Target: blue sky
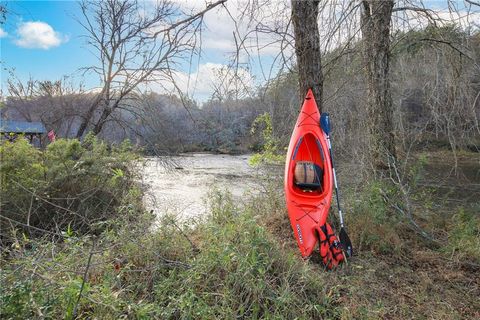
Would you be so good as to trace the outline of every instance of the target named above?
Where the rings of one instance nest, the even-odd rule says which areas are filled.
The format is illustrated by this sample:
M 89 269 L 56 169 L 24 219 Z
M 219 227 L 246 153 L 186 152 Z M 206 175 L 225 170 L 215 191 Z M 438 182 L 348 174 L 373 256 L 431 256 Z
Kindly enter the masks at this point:
M 8 74 L 6 70 L 13 70 L 16 76 L 24 82 L 31 77 L 36 80 L 57 80 L 65 76 L 70 76 L 74 84 L 84 83 L 87 89 L 92 89 L 100 84 L 94 75 L 81 76 L 79 69 L 96 63 L 95 57 L 85 45 L 82 28 L 74 17 L 80 16 L 78 3 L 74 1 L 1 1 L 7 8 L 8 12 L 6 24 L 0 26 L 0 59 L 2 63 L 1 80 L 3 94 L 5 94 L 5 84 Z M 238 30 L 224 8 L 219 7 L 205 16 L 206 27 L 202 37 L 202 55 L 200 61 L 194 56 L 193 63 L 184 62 L 178 71 L 178 82 L 183 86 L 182 90 L 199 101 L 205 101 L 211 94 L 219 79 L 217 71 L 230 62 L 230 57 L 236 46 L 232 34 L 235 30 L 246 35 L 247 27 L 239 21 Z M 259 52 L 256 47 L 257 43 L 251 42 L 250 57 L 241 60 L 249 60 L 248 71 L 243 71 L 242 78 L 253 87 L 266 81 L 269 75 L 269 71 L 273 69 L 273 77 L 279 67 L 272 67 L 273 57 L 279 53 L 278 46 L 272 45 L 269 36 L 260 36 L 258 47 L 264 48 Z M 289 14 L 288 1 L 273 1 L 273 5 L 262 21 L 266 24 L 285 20 Z M 193 12 L 197 12 L 205 8 L 206 0 L 174 0 Z M 238 1 L 228 0 L 227 6 L 235 18 L 242 10 Z M 447 0 L 437 1 L 424 1 L 431 8 L 445 8 Z M 154 84 L 151 89 L 162 93 L 162 88 Z M 294 53 L 290 46 L 287 50 L 287 56 Z M 464 8 L 463 1 L 458 1 L 460 8 Z M 262 75 L 260 63 L 267 76 Z M 444 15 L 449 11 L 442 11 Z M 479 21 L 478 16 L 475 21 Z
M 36 80 L 57 80 L 65 76 L 70 76 L 76 84 L 83 82 L 87 88 L 95 88 L 98 84 L 98 80 L 94 75 L 81 76 L 79 69 L 96 63 L 95 57 L 89 50 L 82 35 L 84 31 L 75 18 L 80 16 L 78 2 L 71 1 L 2 1 L 7 7 L 8 13 L 6 23 L 0 27 L 0 59 L 2 63 L 2 90 L 5 95 L 5 84 L 8 74 L 4 69 L 13 70 L 16 76 L 23 81 L 31 77 Z M 207 29 L 203 36 L 203 51 L 200 63 L 196 57 L 193 65 L 186 63 L 180 66 L 181 71 L 180 78 L 183 83 L 190 76 L 190 87 L 185 89 L 196 98 L 202 101 L 207 99 L 211 93 L 212 87 L 209 78 L 215 77 L 214 71 L 228 63 L 230 55 L 234 48 L 234 41 L 232 35 L 233 26 L 227 14 L 218 17 L 217 12 L 208 13 L 206 19 Z M 194 11 L 204 7 L 204 1 L 199 1 L 190 8 Z M 267 54 L 262 59 L 271 60 Z M 196 79 L 197 84 L 194 89 L 192 84 Z M 253 78 L 248 75 L 249 81 Z
M 9 12 L 6 23 L 1 27 L 8 35 L 1 38 L 1 60 L 5 68 L 14 69 L 15 74 L 22 80 L 32 77 L 38 80 L 53 80 L 58 79 L 65 75 L 72 75 L 81 67 L 94 63 L 94 57 L 86 49 L 81 38 L 82 31 L 73 16 L 78 9 L 78 3 L 71 1 L 8 1 L 6 5 Z M 55 31 L 54 35 L 60 39 L 60 43 L 42 48 L 20 46 L 17 42 L 22 38 L 18 33 L 19 27 L 28 22 L 40 22 L 50 25 Z M 5 71 L 2 69 L 2 86 L 6 77 Z

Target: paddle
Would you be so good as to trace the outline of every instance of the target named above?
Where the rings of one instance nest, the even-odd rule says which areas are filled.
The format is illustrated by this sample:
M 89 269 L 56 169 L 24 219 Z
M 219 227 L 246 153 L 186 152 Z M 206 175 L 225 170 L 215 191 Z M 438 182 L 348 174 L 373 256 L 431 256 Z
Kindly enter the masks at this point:
M 338 208 L 340 223 L 340 227 L 341 227 L 339 235 L 340 242 L 345 253 L 347 257 L 351 257 L 353 253 L 352 243 L 345 229 L 344 224 L 343 215 L 341 209 L 339 198 L 339 194 L 335 169 L 332 150 L 330 139 L 330 122 L 328 113 L 322 113 L 320 120 L 320 125 L 327 137 L 328 146 L 332 165 L 333 173 L 335 188 L 336 199 Z

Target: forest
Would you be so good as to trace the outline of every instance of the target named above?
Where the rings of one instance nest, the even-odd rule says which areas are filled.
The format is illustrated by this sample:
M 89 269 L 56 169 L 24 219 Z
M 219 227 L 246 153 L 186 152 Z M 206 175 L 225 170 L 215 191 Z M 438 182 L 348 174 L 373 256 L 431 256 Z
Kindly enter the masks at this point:
M 38 149 L 21 137 L 1 140 L 0 259 L 0 317 L 7 319 L 213 319 L 391 319 L 472 319 L 480 317 L 480 99 L 480 2 L 443 0 L 441 4 L 413 0 L 291 1 L 221 0 L 195 4 L 189 12 L 179 2 L 163 0 L 152 3 L 152 8 L 137 0 L 84 1 L 76 3 L 76 19 L 96 64 L 80 68 L 98 77 L 99 83 L 93 90 L 66 75 L 55 80 L 20 76 L 3 57 L 1 119 L 42 123 L 57 136 L 52 142 L 45 134 Z M 322 262 L 320 244 L 310 258 L 300 254 L 289 219 L 285 164 L 304 98 L 310 88 L 319 112 L 330 114 L 334 164 L 335 194 L 341 195 L 345 224 L 355 252 L 332 270 Z M 256 186 L 238 198 L 221 184 L 209 187 L 205 203 L 208 214 L 185 221 L 170 211 L 159 214 L 144 202 L 149 189 L 142 176 L 148 159 L 157 159 L 166 172 L 189 171 L 172 160 L 201 153 L 248 156 Z M 200 100 L 186 91 L 178 69 L 183 62 L 192 67 L 192 57 L 202 56 L 202 32 L 208 34 L 208 16 L 223 13 L 232 24 L 234 49 L 224 67 L 216 71 L 209 98 Z M 339 199 L 330 194 L 331 206 L 326 208 L 327 221 L 337 231 L 344 228 Z M 7 26 L 15 11 L 2 2 L 0 9 L 0 26 Z M 252 84 L 246 74 L 257 68 L 269 76 Z M 265 58 L 260 68 L 255 64 L 265 46 L 274 53 L 273 60 Z M 151 84 L 161 84 L 163 90 L 154 90 Z
M 452 24 L 439 28 L 428 27 L 424 29 L 397 34 L 392 40 L 391 69 L 392 95 L 395 127 L 402 149 L 427 145 L 440 146 L 452 150 L 460 149 L 477 151 L 478 141 L 478 90 L 480 81 L 477 68 L 480 45 L 479 32 L 469 33 Z M 127 138 L 150 154 L 204 151 L 227 153 L 242 153 L 256 151 L 262 146 L 261 138 L 251 133 L 252 124 L 257 117 L 265 113 L 270 115 L 273 127 L 273 137 L 278 140 L 278 148 L 285 147 L 288 143 L 293 125 L 296 119 L 298 106 L 298 86 L 295 65 L 291 71 L 280 73 L 266 85 L 260 86 L 251 96 L 243 98 L 225 97 L 213 97 L 202 104 L 170 94 L 166 95 L 147 91 L 129 101 L 125 108 L 117 109 L 98 136 L 110 143 L 119 143 Z M 93 93 L 76 91 L 67 80 L 49 81 L 37 81 L 32 79 L 24 83 L 12 77 L 8 81 L 8 94 L 1 110 L 4 117 L 32 121 L 41 121 L 63 138 L 74 138 L 89 105 L 97 96 Z M 338 154 L 350 157 L 347 152 L 355 152 L 354 146 L 362 144 L 347 140 L 360 136 L 367 120 L 362 112 L 366 99 L 365 76 L 362 72 L 361 51 L 361 42 L 352 43 L 347 54 L 340 48 L 328 53 L 324 60 L 332 60 L 325 78 L 325 90 L 332 93 L 325 103 L 324 109 L 331 113 L 341 131 L 337 133 L 337 141 L 343 150 Z M 439 41 L 418 41 L 431 38 Z

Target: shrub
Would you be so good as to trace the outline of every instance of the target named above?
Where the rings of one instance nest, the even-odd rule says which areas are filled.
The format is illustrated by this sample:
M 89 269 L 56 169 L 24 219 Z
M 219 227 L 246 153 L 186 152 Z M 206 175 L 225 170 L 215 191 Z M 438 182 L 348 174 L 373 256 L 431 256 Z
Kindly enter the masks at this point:
M 380 182 L 372 182 L 364 186 L 364 190 L 353 195 L 354 199 L 349 200 L 348 203 L 354 203 L 348 219 L 348 226 L 353 243 L 356 245 L 358 251 L 365 250 L 370 250 L 379 253 L 387 253 L 398 252 L 403 249 L 403 242 L 399 233 L 399 227 L 402 223 L 397 214 L 392 212 L 385 200 L 383 194 L 387 194 L 394 197 L 395 190 L 389 186 Z
M 85 287 L 75 315 L 79 318 L 105 318 L 109 319 L 128 318 L 196 319 L 229 318 L 338 318 L 336 307 L 337 288 L 327 285 L 326 279 L 314 271 L 311 266 L 301 261 L 291 252 L 282 250 L 280 246 L 257 221 L 255 216 L 236 207 L 229 195 L 216 192 L 212 194 L 211 214 L 194 227 L 180 228 L 169 219 L 164 220 L 159 229 L 146 233 L 150 223 L 148 215 L 140 216 L 136 223 L 127 224 L 120 218 L 116 220 L 120 227 L 110 228 L 97 237 L 94 249 L 91 236 L 67 237 L 63 243 L 52 243 L 37 241 L 34 247 L 26 246 L 22 239 L 16 252 L 19 258 L 11 260 L 1 274 L 2 292 L 0 303 L 4 318 L 31 318 L 41 314 L 46 318 L 67 318 L 73 315 L 89 253 L 94 252 Z
M 2 241 L 11 242 L 13 231 L 17 229 L 29 236 L 37 236 L 48 232 L 59 234 L 68 228 L 80 233 L 92 231 L 105 221 L 125 211 L 130 204 L 126 202 L 130 193 L 137 192 L 135 161 L 139 160 L 135 154 L 131 152 L 129 144 L 125 143 L 117 147 L 111 147 L 89 135 L 82 146 L 78 140 L 59 139 L 50 145 L 43 151 L 37 150 L 24 139 L 18 139 L 14 142 L 2 141 L 0 147 L 2 159 L 0 166 L 1 182 L 1 196 L 2 217 L 1 221 Z M 12 231 L 9 237 L 7 230 Z
M 280 164 L 285 161 L 285 157 L 283 154 L 279 154 L 280 150 L 279 143 L 278 139 L 274 137 L 272 124 L 270 115 L 269 113 L 265 113 L 258 116 L 254 121 L 252 125 L 251 132 L 252 135 L 256 133 L 259 129 L 259 128 L 263 126 L 261 133 L 263 144 L 264 145 L 260 148 L 262 152 L 254 154 L 250 159 L 249 162 L 252 166 L 256 166 L 262 164 Z

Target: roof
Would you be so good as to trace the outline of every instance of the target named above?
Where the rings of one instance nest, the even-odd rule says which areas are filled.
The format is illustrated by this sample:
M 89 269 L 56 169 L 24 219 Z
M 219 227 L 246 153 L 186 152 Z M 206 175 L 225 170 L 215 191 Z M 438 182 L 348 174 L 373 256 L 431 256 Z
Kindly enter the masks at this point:
M 20 133 L 46 133 L 46 129 L 43 123 L 39 122 L 16 121 L 0 119 L 0 133 L 7 133 L 11 132 Z

